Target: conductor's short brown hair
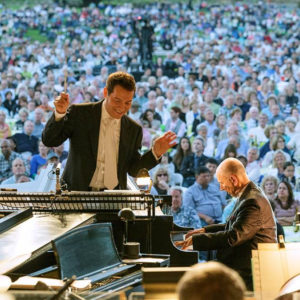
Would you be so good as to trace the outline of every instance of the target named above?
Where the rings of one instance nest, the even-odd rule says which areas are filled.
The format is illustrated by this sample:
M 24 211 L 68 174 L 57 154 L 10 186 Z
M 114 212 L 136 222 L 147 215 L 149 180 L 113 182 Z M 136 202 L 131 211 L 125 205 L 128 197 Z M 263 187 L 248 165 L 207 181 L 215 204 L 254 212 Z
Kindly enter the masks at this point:
M 119 85 L 123 88 L 129 91 L 134 91 L 135 93 L 136 89 L 135 80 L 133 76 L 128 73 L 124 72 L 116 72 L 111 74 L 110 74 L 106 82 L 106 86 L 108 94 L 108 95 L 112 93 L 115 87 L 115 86 Z

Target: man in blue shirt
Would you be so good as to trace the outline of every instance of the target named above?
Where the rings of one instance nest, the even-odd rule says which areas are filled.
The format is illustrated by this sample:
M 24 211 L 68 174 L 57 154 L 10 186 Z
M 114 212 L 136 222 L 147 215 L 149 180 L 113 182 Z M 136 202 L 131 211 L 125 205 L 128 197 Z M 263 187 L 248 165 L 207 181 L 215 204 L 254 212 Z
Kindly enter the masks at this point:
M 173 216 L 173 221 L 176 225 L 184 227 L 201 228 L 201 224 L 200 219 L 197 213 L 193 208 L 185 206 L 182 205 L 182 191 L 181 187 L 177 186 L 173 186 L 170 191 L 170 195 L 172 196 L 172 205 L 171 212 Z
M 208 168 L 203 166 L 199 168 L 196 172 L 196 182 L 192 186 L 188 188 L 184 195 L 184 200 L 183 202 L 184 206 L 190 207 L 194 208 L 197 212 L 200 218 L 202 226 L 209 224 L 219 223 L 222 219 L 222 208 L 226 205 L 225 200 L 222 196 L 220 191 L 216 185 L 210 182 L 211 178 L 210 172 Z

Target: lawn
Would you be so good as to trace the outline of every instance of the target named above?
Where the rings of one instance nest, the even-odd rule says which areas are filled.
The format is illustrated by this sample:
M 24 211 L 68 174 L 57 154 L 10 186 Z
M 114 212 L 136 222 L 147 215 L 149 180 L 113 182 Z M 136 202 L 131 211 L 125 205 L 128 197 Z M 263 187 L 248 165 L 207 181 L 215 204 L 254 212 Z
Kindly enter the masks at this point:
M 47 37 L 43 35 L 40 34 L 39 30 L 35 29 L 28 29 L 25 35 L 25 37 L 31 38 L 31 40 L 35 41 L 35 40 L 40 42 L 43 43 L 47 41 Z

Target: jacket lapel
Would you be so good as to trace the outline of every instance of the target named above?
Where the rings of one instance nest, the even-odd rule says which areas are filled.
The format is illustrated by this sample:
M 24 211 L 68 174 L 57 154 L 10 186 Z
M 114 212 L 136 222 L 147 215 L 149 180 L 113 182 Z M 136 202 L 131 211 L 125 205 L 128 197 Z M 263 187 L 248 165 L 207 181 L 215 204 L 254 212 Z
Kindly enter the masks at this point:
M 89 134 L 90 134 L 92 149 L 93 156 L 96 162 L 97 158 L 98 150 L 98 146 L 100 130 L 100 122 L 101 118 L 102 110 L 103 99 L 102 101 L 97 103 L 93 106 L 93 110 L 91 118 L 92 118 L 91 127 Z
M 121 119 L 120 137 L 119 146 L 118 168 L 118 174 L 119 174 L 122 164 L 125 160 L 126 154 L 126 152 L 125 152 L 128 147 L 128 121 L 125 115 Z M 127 144 L 127 148 L 126 146 Z

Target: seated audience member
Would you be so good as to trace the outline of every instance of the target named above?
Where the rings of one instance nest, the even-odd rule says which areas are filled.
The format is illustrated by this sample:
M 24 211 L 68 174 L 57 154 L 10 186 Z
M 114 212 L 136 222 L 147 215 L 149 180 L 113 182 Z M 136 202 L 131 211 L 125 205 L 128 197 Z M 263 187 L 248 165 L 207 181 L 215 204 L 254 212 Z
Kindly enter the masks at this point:
M 221 159 L 221 161 L 222 161 L 230 157 L 236 158 L 237 156 L 237 151 L 236 146 L 232 144 L 228 144 L 226 148 L 225 147 L 224 155 Z
M 2 153 L 0 155 L 0 182 L 7 179 L 13 175 L 12 170 L 12 162 L 20 155 L 13 151 L 12 151 L 10 142 L 6 139 L 3 139 L 1 142 L 1 151 Z
M 233 144 L 236 146 L 238 154 L 246 156 L 247 155 L 247 151 L 249 147 L 247 142 L 240 134 L 240 130 L 237 124 L 233 123 L 228 126 L 227 131 L 227 138 L 220 141 L 217 146 L 216 151 L 215 158 L 217 159 L 221 159 L 224 155 L 225 150 L 228 145 L 229 144 Z
M 209 169 L 211 178 L 210 181 L 210 183 L 215 185 L 218 191 L 219 189 L 221 194 L 223 206 L 225 206 L 227 203 L 227 193 L 226 191 L 222 191 L 221 192 L 219 183 L 215 175 L 216 174 L 216 170 L 219 164 L 219 163 L 216 159 L 212 158 L 208 158 L 207 163 L 206 161 L 205 167 L 207 167 Z
M 221 107 L 219 111 L 220 114 L 225 114 L 227 118 L 230 118 L 230 114 L 236 107 L 234 103 L 235 101 L 235 95 L 231 93 L 228 93 L 226 97 L 225 96 L 225 101 L 224 106 Z
M 53 149 L 54 151 L 57 155 L 59 159 L 59 162 L 63 162 L 66 158 L 67 160 L 68 154 L 68 152 L 64 150 L 64 144 L 59 145 L 61 146 L 55 147 Z
M 199 104 L 197 101 L 194 101 L 189 104 L 190 108 L 190 110 L 186 113 L 185 117 L 187 126 L 189 127 L 192 126 L 193 123 L 196 118 L 200 115 Z
M 269 119 L 269 124 L 273 124 L 273 126 L 276 122 L 276 121 L 280 120 L 284 120 L 284 118 L 280 111 L 280 109 L 279 105 L 275 104 L 271 106 L 271 117 Z
M 278 100 L 276 95 L 272 94 L 270 95 L 269 95 L 265 102 L 266 102 L 267 106 L 262 109 L 262 113 L 266 114 L 269 119 L 272 118 L 271 108 L 274 104 L 278 104 Z
M 178 300 L 183 300 L 243 300 L 246 288 L 242 279 L 236 271 L 218 262 L 208 262 L 195 265 L 188 271 L 183 276 L 178 283 L 177 288 Z
M 204 140 L 200 137 L 197 136 L 193 141 L 192 146 L 192 150 L 194 152 L 190 155 L 186 156 L 183 160 L 181 167 L 180 172 L 184 177 L 183 184 L 184 187 L 188 187 L 192 185 L 195 181 L 195 173 L 197 169 L 201 166 L 204 166 L 207 161 L 208 157 L 203 154 L 204 148 L 205 148 L 205 144 Z
M 280 134 L 284 139 L 285 143 L 287 143 L 290 139 L 290 138 L 286 133 L 286 125 L 284 121 L 282 120 L 277 120 L 274 125 L 276 128 L 279 136 Z
M 267 139 L 268 139 L 265 143 L 260 149 L 259 159 L 260 157 L 260 159 L 264 158 L 265 154 L 269 151 L 271 150 L 270 147 L 270 142 L 273 136 L 277 135 L 277 130 L 275 126 L 274 125 L 270 125 L 265 128 L 264 133 Z
M 227 137 L 227 126 L 226 128 L 227 123 L 227 119 L 225 115 L 224 114 L 220 114 L 216 116 L 216 122 L 217 128 L 215 132 L 214 133 L 214 139 L 216 144 L 222 140 L 226 139 Z
M 297 132 L 291 139 L 287 144 L 287 148 L 290 149 L 291 153 L 293 153 L 293 158 L 299 165 L 300 163 L 300 127 Z M 300 125 L 300 122 L 299 123 Z
M 47 168 L 49 164 L 53 164 L 52 169 L 55 173 L 55 170 L 59 162 L 59 158 L 57 154 L 55 152 L 51 151 L 47 153 L 46 159 L 46 163 L 38 166 L 37 175 L 36 173 L 35 179 L 39 176 L 42 171 L 42 170 Z M 62 174 L 63 170 L 63 166 L 61 166 L 60 169 L 60 174 Z
M 180 172 L 181 165 L 184 158 L 185 157 L 191 154 L 192 154 L 191 145 L 189 138 L 184 136 L 184 137 L 181 138 L 180 141 L 177 146 L 176 149 L 175 153 L 173 157 L 173 163 L 175 166 L 175 172 Z
M 34 121 L 33 119 L 34 125 L 34 129 L 32 133 L 32 135 L 33 135 L 40 139 L 42 134 L 42 132 L 45 126 L 43 122 L 44 120 L 44 115 L 45 113 L 43 109 L 38 107 L 34 110 Z
M 13 184 L 17 183 L 19 179 L 23 176 L 28 177 L 26 174 L 26 170 L 24 161 L 20 158 L 16 158 L 12 163 L 12 168 L 13 176 L 12 176 L 7 179 L 3 181 L 1 185 L 12 184 Z M 30 181 L 32 181 L 31 178 Z
M 220 223 L 222 215 L 222 210 L 226 203 L 224 198 L 221 193 L 219 189 L 216 188 L 215 184 L 211 183 L 211 177 L 210 172 L 208 168 L 203 166 L 196 170 L 196 180 L 194 184 L 188 188 L 184 194 L 184 206 L 192 207 L 196 210 L 201 221 L 202 226 L 209 224 Z
M 130 109 L 129 114 L 128 114 L 130 118 L 131 118 L 137 122 L 139 121 L 141 115 L 141 111 L 139 110 L 141 106 L 138 101 L 137 102 L 136 100 L 132 102 L 132 105 Z
M 216 159 L 212 158 L 208 158 L 207 163 L 206 161 L 205 167 L 207 167 L 208 168 L 210 172 L 211 178 L 210 182 L 214 183 L 215 184 L 219 187 L 219 184 L 215 176 L 216 170 L 219 164 L 219 163 Z
M 277 136 L 273 136 L 270 141 L 270 148 L 271 150 L 266 153 L 262 161 L 262 167 L 267 167 L 271 165 L 275 151 L 280 149 L 281 150 L 283 151 L 286 158 L 286 161 L 290 161 L 291 159 L 291 158 L 286 147 L 285 146 L 285 141 L 282 135 L 275 135 Z
M 57 154 L 57 153 L 51 151 L 51 153 L 50 151 L 47 155 L 47 165 L 49 164 L 53 164 L 55 168 L 57 166 L 60 161 L 59 162 L 59 158 Z
M 240 161 L 241 161 L 241 162 L 245 168 L 246 168 L 248 161 L 246 157 L 242 155 L 238 155 L 236 158 Z
M 17 132 L 23 132 L 24 126 L 25 121 L 28 119 L 29 113 L 27 109 L 28 108 L 21 108 L 18 113 L 19 118 L 18 119 L 15 124 L 15 128 Z
M 267 198 L 271 203 L 274 201 L 275 201 L 278 184 L 278 180 L 275 176 L 269 175 L 266 176 L 265 175 L 262 181 L 261 186 L 261 187 Z
M 199 125 L 205 125 L 207 128 L 207 137 L 213 137 L 214 133 L 214 131 L 218 128 L 214 119 L 214 114 L 210 107 L 205 110 L 205 121 L 199 124 L 197 127 L 197 129 Z
M 285 161 L 286 163 L 286 158 L 285 153 L 281 150 L 276 150 L 274 154 L 273 161 L 272 160 L 272 165 L 274 169 L 278 179 L 283 175 L 284 167 Z
M 32 135 L 32 133 L 34 129 L 34 124 L 31 120 L 27 120 L 24 124 L 24 132 L 22 133 L 16 133 L 16 134 L 12 136 L 14 140 L 16 143 L 16 152 L 17 152 L 23 155 L 27 158 L 32 156 L 33 154 L 37 154 L 38 152 L 38 139 L 36 136 Z
M 0 141 L 1 139 L 5 139 L 10 136 L 11 136 L 11 131 L 9 125 L 5 122 L 6 120 L 6 113 L 4 111 L 0 110 Z
M 155 111 L 151 109 L 147 109 L 140 117 L 141 121 L 148 121 L 149 123 L 149 128 L 148 128 L 151 134 L 155 134 L 156 133 L 158 128 L 159 128 L 161 124 L 161 120 L 160 115 L 158 115 Z
M 147 120 L 141 120 L 139 121 L 142 127 L 143 133 L 142 146 L 146 151 L 151 148 L 151 144 L 153 141 L 152 136 L 154 136 L 156 131 L 152 128 L 150 122 Z
M 170 194 L 172 197 L 172 202 L 171 213 L 173 217 L 173 221 L 176 225 L 184 227 L 199 228 L 201 228 L 201 223 L 199 217 L 197 213 L 193 208 L 186 206 L 182 205 L 182 189 L 179 187 L 175 186 L 170 188 Z
M 179 107 L 175 106 L 170 108 L 170 114 L 171 118 L 168 120 L 167 121 L 165 125 L 165 130 L 168 131 L 170 130 L 176 133 L 177 137 L 177 142 L 179 142 L 179 139 L 185 135 L 186 131 L 186 124 L 179 118 L 181 111 L 181 110 Z
M 14 96 L 10 89 L 5 94 L 5 98 L 3 102 L 2 106 L 8 110 L 9 114 L 9 116 L 13 117 L 15 114 L 17 110 L 17 104 L 14 98 Z
M 277 191 L 277 195 L 275 199 L 272 203 L 273 208 L 275 216 L 277 219 L 278 223 L 282 225 L 282 226 L 289 225 L 293 225 L 293 223 L 295 216 L 297 212 L 300 208 L 300 204 L 299 201 L 295 200 L 294 197 L 293 191 L 291 186 L 288 182 L 282 181 L 281 181 L 278 186 Z
M 250 129 L 251 130 L 247 130 L 248 138 L 248 139 L 252 140 L 259 148 L 261 146 L 268 141 L 267 137 L 265 135 L 264 131 L 266 127 L 268 121 L 268 117 L 266 114 L 262 113 L 261 113 L 258 118 L 258 126 Z
M 208 137 L 207 134 L 208 130 L 206 125 L 202 123 L 197 126 L 197 135 L 203 138 L 203 139 L 205 143 L 204 155 L 208 156 L 209 157 L 213 156 L 214 151 L 215 147 L 214 140 L 213 136 Z
M 286 161 L 283 167 L 283 173 L 280 177 L 279 179 L 282 181 L 285 181 L 289 183 L 292 187 L 292 189 L 295 189 L 296 187 L 296 183 L 295 168 L 294 164 L 292 162 L 288 161 L 287 163 Z
M 47 147 L 40 141 L 39 144 L 39 154 L 37 154 L 33 155 L 30 164 L 30 175 L 33 179 L 36 176 L 39 168 L 47 163 L 47 155 L 49 151 L 49 148 Z
M 199 104 L 198 105 L 200 113 L 194 120 L 192 124 L 192 131 L 194 134 L 195 135 L 197 134 L 196 129 L 199 124 L 205 121 L 205 111 L 208 107 L 208 105 L 204 102 L 203 102 Z M 195 101 L 198 102 L 198 101 L 199 100 Z
M 244 123 L 245 123 L 247 129 L 249 130 L 253 128 L 256 128 L 258 124 L 258 121 L 259 111 L 257 107 L 251 106 L 247 115 L 246 119 Z
M 260 164 L 258 160 L 259 155 L 259 151 L 257 147 L 250 147 L 247 153 L 247 160 L 246 171 L 250 180 L 254 181 L 256 183 L 258 182 L 261 174 L 260 173 Z
M 162 123 L 165 124 L 165 123 L 168 119 L 170 116 L 169 110 L 165 107 L 164 102 L 165 102 L 165 98 L 162 96 L 158 96 L 156 100 L 156 106 L 155 110 L 160 116 L 162 120 Z
M 151 194 L 158 195 L 167 195 L 168 193 L 170 180 L 170 176 L 167 169 L 165 168 L 159 167 L 154 174 L 153 185 L 151 190 Z
M 285 119 L 285 125 L 286 123 L 285 131 L 286 135 L 291 139 L 295 136 L 297 135 L 297 131 L 295 130 L 297 122 L 296 118 L 295 118 L 291 116 Z
M 169 173 L 170 178 L 172 178 L 172 176 L 175 172 L 175 167 L 173 163 L 171 162 L 170 161 L 169 157 L 169 153 L 167 152 L 163 154 L 161 158 L 161 162 L 149 171 L 151 178 L 159 168 L 163 168 L 168 170 L 168 175 Z

